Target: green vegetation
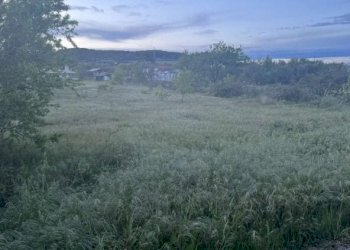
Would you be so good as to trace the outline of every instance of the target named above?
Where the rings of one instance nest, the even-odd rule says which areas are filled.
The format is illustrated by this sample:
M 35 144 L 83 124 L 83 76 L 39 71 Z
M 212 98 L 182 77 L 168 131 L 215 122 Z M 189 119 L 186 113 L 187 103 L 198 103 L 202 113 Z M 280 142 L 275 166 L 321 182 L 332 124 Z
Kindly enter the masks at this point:
M 119 66 L 117 66 L 113 73 L 112 78 L 112 83 L 114 84 L 121 85 L 119 84 L 124 84 L 124 78 L 125 74 L 124 70 L 125 71 L 123 67 Z
M 152 82 L 154 76 L 154 72 L 153 67 L 155 66 L 151 63 L 144 62 L 141 62 L 137 63 L 133 63 L 121 64 L 117 66 L 113 74 L 112 79 L 112 83 L 117 84 L 122 84 L 126 83 L 130 84 L 147 85 L 151 82 Z
M 195 75 L 196 81 L 195 85 L 195 91 L 211 93 L 217 96 L 224 97 L 244 96 L 249 97 L 266 96 L 272 99 L 294 102 L 309 102 L 316 101 L 326 96 L 337 96 L 339 100 L 347 102 L 347 97 L 341 93 L 346 93 L 343 88 L 346 85 L 349 73 L 348 67 L 343 64 L 339 64 L 335 63 L 327 64 L 320 61 L 312 61 L 305 59 L 292 59 L 288 62 L 282 61 L 274 61 L 269 58 L 259 61 L 252 61 L 243 53 L 242 49 L 220 42 L 211 46 L 208 51 L 192 53 L 185 53 L 179 61 L 179 67 L 183 70 L 191 71 Z
M 349 183 L 350 137 L 350 112 L 346 107 L 321 109 L 314 106 L 277 103 L 265 104 L 253 99 L 225 99 L 194 94 L 181 105 L 178 101 L 180 96 L 175 93 L 162 102 L 144 87 L 118 86 L 107 92 L 98 92 L 98 83 L 91 82 L 77 89 L 84 98 L 66 90 L 57 92 L 55 101 L 62 106 L 59 110 L 53 109 L 47 118 L 49 125 L 41 130 L 46 135 L 57 133 L 63 134 L 58 142 L 47 144 L 45 161 L 36 161 L 29 149 L 21 148 L 22 162 L 21 179 L 16 186 L 16 193 L 0 211 L 0 249 L 104 249 L 279 249 L 283 248 L 298 249 L 324 240 L 349 239 L 350 217 Z
M 11 1 L 0 2 L 0 66 L 0 110 L 0 140 L 11 138 L 32 138 L 37 136 L 37 126 L 41 124 L 41 118 L 47 113 L 47 109 L 52 93 L 52 89 L 62 87 L 64 83 L 58 74 L 52 74 L 46 73 L 50 70 L 57 70 L 63 63 L 57 55 L 56 50 L 62 49 L 61 40 L 56 36 L 63 36 L 70 37 L 76 24 L 75 22 L 70 20 L 68 15 L 65 16 L 61 14 L 68 10 L 68 6 L 64 4 L 63 0 L 55 1 L 46 1 L 42 0 L 33 2 L 27 1 L 13 0 Z
M 169 98 L 170 97 L 170 93 L 162 86 L 160 85 L 155 88 L 155 97 L 156 95 L 159 99 L 159 100 L 163 101 Z
M 193 92 L 193 84 L 195 83 L 195 79 L 194 74 L 190 71 L 181 71 L 178 75 L 175 80 L 176 89 L 181 95 L 181 100 L 182 104 L 184 100 L 184 96 Z
M 69 16 L 64 14 L 68 9 L 63 0 L 40 0 L 34 1 L 13 0 L 9 1 L 0 1 L 0 134 L 0 204 L 14 193 L 13 187 L 21 169 L 25 162 L 37 163 L 41 154 L 34 149 L 30 152 L 23 152 L 25 147 L 35 147 L 39 146 L 43 149 L 45 143 L 49 138 L 43 137 L 38 128 L 45 123 L 43 119 L 49 110 L 49 105 L 54 89 L 61 88 L 66 85 L 66 81 L 59 75 L 58 70 L 64 63 L 63 58 L 57 55 L 57 51 L 63 49 L 59 36 L 71 39 L 76 22 L 70 20 Z M 50 139 L 56 140 L 58 136 L 52 135 Z
M 244 54 L 241 48 L 236 48 L 233 46 L 226 45 L 223 41 L 210 46 L 209 50 L 202 52 L 190 53 L 186 52 L 179 60 L 179 65 L 182 70 L 190 71 L 196 75 L 197 81 L 197 89 L 202 90 L 209 86 L 212 86 L 216 84 L 221 82 L 227 75 L 234 75 L 237 73 L 237 69 L 245 65 L 249 62 L 249 58 Z

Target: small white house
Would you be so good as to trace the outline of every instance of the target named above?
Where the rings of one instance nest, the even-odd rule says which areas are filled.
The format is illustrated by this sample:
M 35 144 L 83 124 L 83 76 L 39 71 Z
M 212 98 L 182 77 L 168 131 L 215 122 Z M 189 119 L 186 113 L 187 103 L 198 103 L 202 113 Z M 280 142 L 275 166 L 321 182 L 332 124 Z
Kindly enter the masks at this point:
M 76 80 L 78 79 L 77 74 L 77 73 L 71 70 L 67 64 L 62 71 L 61 73 L 64 78 Z
M 111 74 L 109 74 L 106 72 L 102 71 L 102 69 L 98 68 L 93 68 L 87 71 L 89 77 L 97 81 L 107 81 L 111 80 Z

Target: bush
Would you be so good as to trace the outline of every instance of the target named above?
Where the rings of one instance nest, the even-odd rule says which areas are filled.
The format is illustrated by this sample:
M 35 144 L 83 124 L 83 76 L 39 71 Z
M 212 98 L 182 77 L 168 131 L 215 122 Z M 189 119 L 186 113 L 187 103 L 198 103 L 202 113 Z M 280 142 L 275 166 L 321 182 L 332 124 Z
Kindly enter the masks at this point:
M 230 97 L 234 97 L 243 95 L 244 93 L 243 85 L 237 81 L 235 77 L 230 75 L 225 77 L 222 83 L 220 83 L 213 87 L 214 89 L 213 91 L 215 96 L 222 97 L 226 97 L 226 98 Z
M 318 107 L 323 108 L 331 108 L 329 107 L 336 108 L 340 108 L 343 104 L 343 102 L 341 98 L 334 96 L 328 95 L 330 96 L 326 96 L 316 99 L 313 103 L 317 105 Z
M 316 98 L 311 92 L 309 89 L 297 86 L 284 86 L 280 85 L 278 86 L 274 86 L 272 89 L 271 95 L 273 99 L 286 101 L 299 103 L 297 102 L 308 102 L 315 99 Z
M 181 58 L 179 65 L 181 69 L 191 71 L 196 78 L 195 90 L 205 90 L 209 87 L 215 96 L 224 97 L 231 97 L 245 95 L 250 97 L 267 96 L 279 100 L 284 100 L 294 102 L 308 102 L 314 100 L 318 97 L 324 96 L 335 91 L 341 90 L 342 86 L 347 82 L 348 74 L 348 67 L 343 64 L 332 63 L 328 64 L 321 61 L 313 61 L 305 59 L 292 59 L 287 62 L 282 60 L 277 62 L 269 58 L 257 62 L 249 60 L 243 53 L 241 49 L 236 49 L 232 46 L 228 46 L 223 43 L 213 45 L 209 51 L 189 54 L 187 53 Z M 272 86 L 273 93 L 258 92 L 267 90 L 252 86 Z M 350 100 L 345 94 L 344 100 Z M 246 84 L 251 86 L 246 88 Z M 349 91 L 341 91 L 344 93 Z M 231 76 L 236 76 L 236 79 Z
M 164 88 L 161 85 L 157 87 L 155 91 L 155 96 L 156 96 L 162 101 L 163 101 L 169 98 L 170 97 L 170 93 Z
M 184 100 L 184 96 L 193 92 L 194 90 L 193 86 L 196 81 L 195 75 L 190 71 L 181 71 L 177 76 L 174 81 L 176 88 L 176 89 L 181 95 L 182 96 L 181 101 L 182 103 Z

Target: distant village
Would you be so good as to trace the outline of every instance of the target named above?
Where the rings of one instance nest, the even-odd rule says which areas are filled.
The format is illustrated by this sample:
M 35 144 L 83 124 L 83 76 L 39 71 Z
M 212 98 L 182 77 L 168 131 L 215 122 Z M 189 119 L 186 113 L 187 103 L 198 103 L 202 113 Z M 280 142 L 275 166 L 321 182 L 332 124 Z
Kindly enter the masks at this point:
M 59 73 L 65 78 L 73 80 L 91 80 L 101 82 L 108 81 L 112 80 L 113 74 L 117 67 L 121 65 L 133 65 L 139 63 L 135 61 L 119 63 L 111 60 L 102 60 L 93 63 L 89 62 L 81 62 L 76 66 L 74 68 L 67 65 Z M 143 66 L 143 72 L 148 73 L 152 71 L 153 80 L 163 82 L 172 82 L 179 72 L 174 63 L 170 62 L 157 62 L 147 66 Z M 47 72 L 50 73 L 57 73 L 52 71 Z

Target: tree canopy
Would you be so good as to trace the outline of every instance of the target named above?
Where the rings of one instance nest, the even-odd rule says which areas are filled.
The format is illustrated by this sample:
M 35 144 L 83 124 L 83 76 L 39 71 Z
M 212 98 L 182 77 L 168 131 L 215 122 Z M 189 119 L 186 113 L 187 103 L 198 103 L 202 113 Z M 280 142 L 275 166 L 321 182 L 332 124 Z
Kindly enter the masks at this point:
M 344 93 L 343 89 L 349 74 L 349 70 L 346 65 L 337 63 L 325 63 L 321 61 L 302 59 L 281 60 L 277 61 L 270 58 L 266 58 L 262 60 L 250 60 L 244 53 L 242 49 L 221 42 L 211 45 L 208 51 L 192 53 L 184 53 L 179 63 L 180 70 L 189 71 L 195 76 L 194 89 L 197 91 L 209 92 L 217 96 L 226 97 L 238 96 L 243 95 L 248 96 L 267 95 L 275 99 L 291 101 L 309 101 L 323 96 L 332 95 L 335 93 Z
M 239 65 L 247 63 L 249 59 L 243 52 L 241 48 L 236 48 L 223 42 L 219 42 L 210 46 L 208 51 L 203 52 L 191 53 L 187 53 L 187 51 L 180 61 L 180 65 L 181 69 L 186 70 L 192 71 L 201 82 L 201 83 L 214 84 L 218 83 L 222 80 L 229 74 L 235 74 Z
M 183 104 L 185 94 L 188 94 L 193 92 L 193 85 L 195 81 L 195 78 L 192 72 L 190 71 L 181 71 L 178 75 L 175 80 L 175 83 L 177 91 L 181 94 L 181 101 Z
M 48 111 L 48 107 L 53 89 L 64 86 L 64 80 L 57 74 L 51 73 L 56 71 L 62 66 L 63 62 L 59 57 L 57 51 L 64 49 L 60 40 L 66 36 L 69 40 L 74 33 L 74 29 L 77 23 L 71 20 L 66 11 L 70 8 L 61 0 L 11 0 L 5 1 L 1 0 L 0 5 L 0 118 L 0 139 L 17 138 L 19 137 L 32 139 L 38 136 L 37 126 L 42 124 L 42 118 Z

